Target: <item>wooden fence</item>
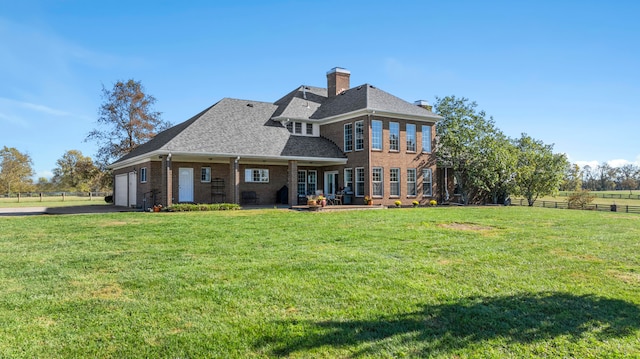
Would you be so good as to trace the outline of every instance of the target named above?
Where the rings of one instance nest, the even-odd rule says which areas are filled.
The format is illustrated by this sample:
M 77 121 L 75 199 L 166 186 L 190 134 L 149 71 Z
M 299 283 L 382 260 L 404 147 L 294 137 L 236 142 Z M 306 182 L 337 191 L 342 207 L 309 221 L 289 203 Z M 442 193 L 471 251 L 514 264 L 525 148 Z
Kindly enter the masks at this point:
M 104 197 L 112 194 L 107 192 L 31 192 L 27 193 L 13 193 L 0 195 L 0 201 L 5 202 L 21 202 L 22 200 L 32 202 L 38 201 L 39 202 L 47 201 L 84 200 L 90 201 L 95 200 L 104 200 Z
M 600 193 L 591 191 L 590 194 L 591 195 L 598 198 L 622 199 L 629 199 L 640 200 L 640 194 L 634 194 L 614 193 L 616 194 L 608 193 Z M 561 192 L 556 195 L 566 197 L 570 196 L 573 192 Z
M 582 209 L 585 210 L 608 211 L 616 212 L 633 213 L 640 214 L 640 206 L 623 205 L 619 205 L 589 204 Z M 552 208 L 565 209 L 569 209 L 567 202 L 563 202 L 540 200 L 534 201 L 534 207 Z M 513 200 L 511 204 L 514 205 L 524 206 L 528 206 L 528 203 L 526 199 L 519 199 L 517 200 Z

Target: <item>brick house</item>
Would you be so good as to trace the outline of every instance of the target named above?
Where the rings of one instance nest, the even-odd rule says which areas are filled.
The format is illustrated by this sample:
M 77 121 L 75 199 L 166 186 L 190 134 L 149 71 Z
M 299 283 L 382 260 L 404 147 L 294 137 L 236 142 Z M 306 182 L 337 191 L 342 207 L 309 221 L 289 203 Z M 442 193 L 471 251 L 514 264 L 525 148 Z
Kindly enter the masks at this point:
M 371 196 L 376 204 L 392 205 L 397 199 L 407 206 L 415 200 L 423 204 L 436 197 L 438 190 L 435 178 L 436 160 L 431 148 L 435 134 L 435 124 L 440 118 L 425 101 L 409 103 L 368 84 L 350 87 L 350 71 L 335 67 L 327 73 L 327 88 L 300 86 L 273 103 L 225 98 L 191 118 L 158 134 L 155 138 L 137 148 L 111 165 L 114 176 L 114 197 L 116 205 L 147 208 L 155 204 L 169 205 L 180 202 L 213 203 L 219 202 L 267 205 L 282 203 L 293 205 L 306 201 L 305 195 L 321 192 L 327 196 L 344 193 L 344 204 L 363 204 L 365 196 Z

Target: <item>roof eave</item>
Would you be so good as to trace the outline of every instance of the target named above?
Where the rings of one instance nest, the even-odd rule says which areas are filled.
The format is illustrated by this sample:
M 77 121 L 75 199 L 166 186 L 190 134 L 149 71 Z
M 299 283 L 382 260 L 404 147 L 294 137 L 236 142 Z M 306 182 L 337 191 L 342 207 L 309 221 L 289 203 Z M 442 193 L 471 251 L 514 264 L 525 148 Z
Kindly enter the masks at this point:
M 365 115 L 375 115 L 400 119 L 433 123 L 440 121 L 442 117 L 434 114 L 433 116 L 429 115 L 415 115 L 402 113 L 398 113 L 375 109 L 367 108 L 353 111 L 316 120 L 322 124 L 328 124 L 350 119 Z

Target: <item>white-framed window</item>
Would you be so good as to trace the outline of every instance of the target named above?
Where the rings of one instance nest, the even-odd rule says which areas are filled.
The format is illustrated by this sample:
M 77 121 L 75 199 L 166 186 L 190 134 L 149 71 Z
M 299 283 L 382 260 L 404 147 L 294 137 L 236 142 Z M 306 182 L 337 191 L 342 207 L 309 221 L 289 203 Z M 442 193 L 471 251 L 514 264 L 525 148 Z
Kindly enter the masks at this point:
M 422 170 L 423 182 L 422 186 L 423 188 L 423 196 L 427 197 L 431 197 L 432 195 L 432 169 L 428 168 Z
M 364 168 L 360 167 L 355 169 L 356 173 L 355 174 L 355 184 L 356 182 L 355 189 L 355 196 L 358 197 L 363 197 L 364 195 L 365 181 L 365 172 Z
M 378 120 L 372 120 L 372 149 L 375 150 L 381 150 L 383 149 L 382 138 L 382 121 Z
M 212 182 L 211 181 L 211 167 L 202 167 L 201 170 L 201 182 L 206 183 Z
M 295 123 L 291 122 L 287 122 L 286 125 L 287 130 L 291 133 L 293 133 L 293 124 Z
M 406 124 L 406 140 L 407 152 L 416 152 L 416 125 L 414 124 Z
M 313 135 L 313 124 L 309 123 L 307 123 L 306 126 L 306 134 L 310 136 Z
M 390 122 L 389 125 L 389 137 L 390 151 L 399 151 L 399 123 L 395 122 Z
M 346 123 L 344 126 L 344 152 L 349 152 L 353 151 L 353 124 L 351 123 Z
M 305 170 L 298 170 L 298 171 L 297 191 L 299 196 L 305 196 L 308 194 L 307 189 L 307 181 L 306 183 L 307 171 Z
M 359 121 L 355 122 L 355 149 L 356 151 L 363 150 L 364 148 L 364 122 L 362 121 Z
M 269 170 L 267 169 L 246 169 L 245 172 L 245 182 L 266 183 L 270 182 L 269 181 Z
M 422 152 L 431 153 L 432 149 L 431 144 L 431 133 L 432 129 L 431 126 L 427 125 L 423 125 L 422 128 Z
M 349 192 L 353 193 L 354 189 L 353 184 L 353 169 L 351 168 L 345 168 L 344 171 L 344 188 L 345 192 Z
M 399 197 L 400 195 L 400 169 L 398 168 L 391 168 L 390 171 L 390 196 L 393 197 Z
M 141 169 L 140 167 L 140 176 L 139 174 L 140 179 L 140 183 L 146 183 L 147 181 L 147 169 L 146 167 L 142 167 Z
M 407 196 L 410 197 L 414 197 L 417 195 L 416 182 L 416 169 L 414 168 L 409 168 L 411 169 L 407 169 Z
M 295 122 L 294 127 L 294 133 L 297 134 L 302 134 L 302 123 L 298 122 Z
M 308 177 L 307 185 L 309 193 L 314 194 L 316 193 L 317 187 L 317 171 L 315 170 L 309 170 L 307 179 Z
M 376 167 L 372 168 L 372 196 L 377 197 L 382 197 L 383 195 L 383 168 L 381 167 Z

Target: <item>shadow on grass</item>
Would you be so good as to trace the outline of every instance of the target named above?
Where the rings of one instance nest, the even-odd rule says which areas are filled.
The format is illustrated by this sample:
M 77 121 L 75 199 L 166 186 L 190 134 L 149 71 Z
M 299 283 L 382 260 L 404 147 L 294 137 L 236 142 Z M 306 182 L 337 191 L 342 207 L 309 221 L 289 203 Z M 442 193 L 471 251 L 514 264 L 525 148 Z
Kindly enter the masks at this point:
M 445 352 L 500 337 L 508 343 L 527 343 L 552 339 L 562 335 L 571 340 L 578 340 L 589 331 L 598 340 L 627 336 L 640 328 L 640 307 L 624 301 L 588 295 L 578 296 L 562 293 L 541 293 L 501 297 L 471 297 L 449 304 L 425 306 L 420 310 L 410 313 L 385 316 L 369 320 L 356 320 L 311 322 L 285 321 L 278 323 L 279 334 L 262 338 L 257 344 L 275 355 L 282 356 L 325 346 L 338 348 L 366 347 L 357 356 L 381 350 L 384 340 L 394 340 L 419 350 L 418 354 L 427 355 L 433 352 Z

